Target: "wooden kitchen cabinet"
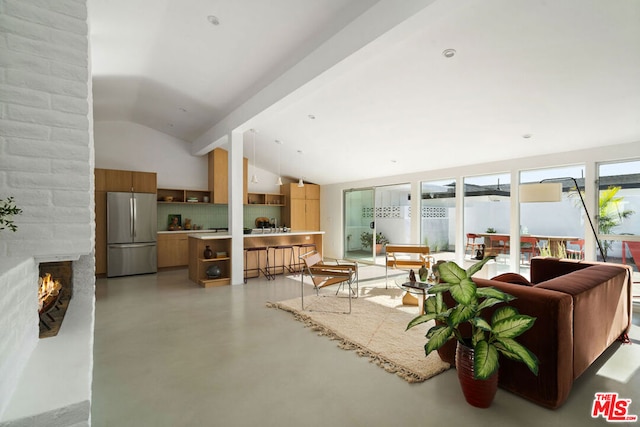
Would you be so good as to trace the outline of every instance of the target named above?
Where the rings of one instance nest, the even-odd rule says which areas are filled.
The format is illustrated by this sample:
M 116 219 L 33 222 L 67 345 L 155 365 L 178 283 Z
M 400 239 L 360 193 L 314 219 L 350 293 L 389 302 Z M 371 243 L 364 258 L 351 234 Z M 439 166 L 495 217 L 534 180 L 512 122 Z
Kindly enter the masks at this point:
M 208 154 L 208 175 L 209 189 L 212 193 L 212 202 L 216 204 L 228 204 L 229 198 L 229 194 L 228 190 L 229 186 L 228 152 L 221 148 L 216 148 Z M 248 174 L 248 159 L 243 157 L 243 199 L 246 203 L 248 191 L 247 172 Z
M 127 192 L 131 191 L 141 193 L 156 193 L 157 189 L 157 174 L 154 172 L 145 172 L 121 170 L 103 169 L 95 169 L 95 187 L 96 191 L 114 192 Z
M 159 233 L 157 239 L 157 257 L 158 268 L 187 267 L 189 262 L 189 254 L 188 233 L 179 233 L 173 234 Z
M 285 196 L 285 206 L 282 211 L 282 223 L 289 227 L 294 231 L 320 231 L 320 186 L 313 184 L 305 184 L 304 187 L 298 187 L 296 183 L 292 183 L 281 186 L 281 191 Z

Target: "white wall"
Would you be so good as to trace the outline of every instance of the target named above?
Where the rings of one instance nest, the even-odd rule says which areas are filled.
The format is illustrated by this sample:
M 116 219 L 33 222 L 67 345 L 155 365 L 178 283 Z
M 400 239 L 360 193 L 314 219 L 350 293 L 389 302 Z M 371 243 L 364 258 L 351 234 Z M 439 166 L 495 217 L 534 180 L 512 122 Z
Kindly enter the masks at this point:
M 640 141 L 625 144 L 613 145 L 579 151 L 509 160 L 482 164 L 470 165 L 464 167 L 438 170 L 359 181 L 322 186 L 321 199 L 321 228 L 325 231 L 324 244 L 324 256 L 339 258 L 343 257 L 343 190 L 388 185 L 410 182 L 417 185 L 421 181 L 430 180 L 461 179 L 465 176 L 471 176 L 500 173 L 510 173 L 517 178 L 517 171 L 524 169 L 532 169 L 579 164 L 586 164 L 586 190 L 588 206 L 595 205 L 595 163 L 640 158 Z M 459 262 L 463 261 L 464 237 L 460 232 L 456 239 L 456 256 Z M 587 229 L 585 235 L 587 252 L 595 254 L 596 249 L 591 230 Z M 417 225 L 411 231 L 412 241 L 420 242 L 420 231 Z M 517 210 L 511 209 L 511 223 L 517 228 L 519 223 Z M 460 181 L 457 188 L 461 187 Z M 517 265 L 516 261 L 511 265 Z
M 120 121 L 104 121 L 94 123 L 95 159 L 97 168 L 128 170 L 151 172 L 157 172 L 157 182 L 159 188 L 195 189 L 203 190 L 208 189 L 208 156 L 194 156 L 190 154 L 191 147 L 190 143 L 136 123 Z

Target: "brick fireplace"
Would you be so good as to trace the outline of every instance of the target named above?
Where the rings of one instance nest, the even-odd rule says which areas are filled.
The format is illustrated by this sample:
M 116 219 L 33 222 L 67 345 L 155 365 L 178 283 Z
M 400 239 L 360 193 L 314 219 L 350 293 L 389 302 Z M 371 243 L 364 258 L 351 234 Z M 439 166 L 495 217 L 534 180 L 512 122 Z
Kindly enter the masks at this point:
M 94 210 L 92 107 L 87 10 L 86 0 L 45 1 L 3 0 L 0 7 L 0 73 L 3 89 L 0 123 L 0 200 L 13 196 L 16 204 L 24 213 L 14 218 L 18 230 L 14 233 L 3 229 L 0 237 L 0 329 L 9 332 L 0 335 L 0 415 L 0 426 L 90 426 L 93 330 L 95 301 Z M 70 265 L 73 295 L 58 334 L 46 339 L 39 339 L 39 308 L 37 288 L 40 264 L 65 261 Z M 49 369 L 51 359 L 56 361 L 56 370 Z

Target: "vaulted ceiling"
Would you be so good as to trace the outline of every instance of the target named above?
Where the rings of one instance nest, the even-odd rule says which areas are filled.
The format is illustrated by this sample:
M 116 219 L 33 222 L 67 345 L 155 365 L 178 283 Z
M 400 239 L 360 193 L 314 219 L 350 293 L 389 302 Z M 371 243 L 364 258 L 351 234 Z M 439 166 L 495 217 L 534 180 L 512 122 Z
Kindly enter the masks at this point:
M 215 136 L 237 128 L 245 132 L 245 155 L 253 162 L 251 129 L 256 129 L 257 166 L 277 173 L 280 155 L 282 174 L 325 184 L 600 146 L 640 141 L 640 2 L 636 0 L 416 0 L 399 2 L 392 0 L 188 0 L 89 0 L 95 121 L 120 120 L 138 123 L 192 143 L 194 155 L 217 141 Z M 447 49 L 455 50 L 453 57 L 444 56 Z

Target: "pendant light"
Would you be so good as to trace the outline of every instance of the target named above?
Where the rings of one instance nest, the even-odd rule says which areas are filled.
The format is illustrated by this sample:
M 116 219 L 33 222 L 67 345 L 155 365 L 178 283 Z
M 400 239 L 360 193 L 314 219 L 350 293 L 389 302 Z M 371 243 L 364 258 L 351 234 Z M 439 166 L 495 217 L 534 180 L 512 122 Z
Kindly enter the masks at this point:
M 275 140 L 275 143 L 278 144 L 278 178 L 276 184 L 280 186 L 284 184 L 283 183 L 281 177 L 281 150 L 282 142 L 278 140 Z
M 302 176 L 299 179 L 297 186 L 300 187 L 304 187 L 304 182 Z M 302 151 L 300 150 L 298 150 L 298 152 L 302 157 Z M 301 160 L 300 165 L 302 165 L 302 161 Z
M 253 165 L 254 167 L 253 174 L 251 178 L 251 183 L 255 184 L 259 182 L 258 181 L 256 174 L 256 155 L 255 142 L 255 138 L 256 130 L 254 129 L 250 129 L 253 135 Z

